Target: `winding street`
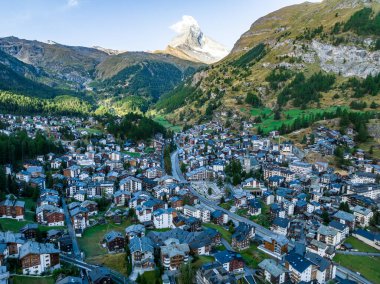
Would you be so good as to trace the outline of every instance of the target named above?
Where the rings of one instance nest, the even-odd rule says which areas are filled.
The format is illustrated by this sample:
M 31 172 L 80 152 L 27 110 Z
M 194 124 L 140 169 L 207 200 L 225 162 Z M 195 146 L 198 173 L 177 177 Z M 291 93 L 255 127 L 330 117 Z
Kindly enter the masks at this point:
M 231 212 L 219 206 L 214 202 L 206 198 L 200 194 L 189 184 L 188 185 L 189 189 L 193 195 L 197 197 L 202 203 L 215 210 L 219 210 L 223 212 L 229 216 L 229 218 L 235 221 L 245 223 L 255 228 L 255 234 L 263 238 L 268 237 L 274 238 L 279 235 L 254 222 L 248 219 Z M 177 144 L 177 149 L 171 154 L 172 172 L 173 177 L 174 177 L 182 183 L 188 183 L 184 177 L 180 169 L 179 163 L 178 152 L 179 147 Z
M 61 198 L 62 202 L 62 207 L 64 211 L 66 225 L 68 229 L 69 234 L 71 238 L 73 247 L 73 252 L 76 259 L 81 259 L 81 253 L 77 240 L 75 232 L 70 216 L 66 202 L 64 197 Z
M 60 256 L 60 260 L 67 263 L 71 264 L 81 269 L 86 276 L 86 272 L 90 271 L 96 268 L 98 266 L 86 263 L 82 259 L 81 252 L 72 223 L 70 216 L 65 199 L 62 196 L 62 205 L 64 212 L 65 216 L 65 220 L 68 230 L 70 236 L 72 241 L 73 247 L 73 257 L 71 257 L 61 253 Z M 108 268 L 106 268 L 109 272 L 113 281 L 117 283 L 131 283 L 126 277 L 119 273 Z M 87 276 L 86 278 L 85 276 L 84 281 L 88 282 Z

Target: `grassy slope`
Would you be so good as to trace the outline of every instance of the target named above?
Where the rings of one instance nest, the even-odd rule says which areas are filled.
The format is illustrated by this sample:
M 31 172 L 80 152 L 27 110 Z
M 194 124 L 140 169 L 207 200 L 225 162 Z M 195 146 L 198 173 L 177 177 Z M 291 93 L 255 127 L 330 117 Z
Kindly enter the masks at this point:
M 266 258 L 268 258 L 266 254 L 261 251 L 259 251 L 256 245 L 252 244 L 249 248 L 240 252 L 245 262 L 249 267 L 253 268 L 257 268 L 259 263 Z
M 375 248 L 368 245 L 352 236 L 350 236 L 350 237 L 346 239 L 345 243 L 348 243 L 352 245 L 354 249 L 356 249 L 361 252 L 370 252 L 379 253 L 380 251 Z
M 205 223 L 207 224 L 202 224 L 206 227 L 216 229 L 222 236 L 222 238 L 226 239 L 230 244 L 232 239 L 231 237 L 233 235 L 228 231 L 222 227 L 218 225 L 211 223 Z
M 359 272 L 363 276 L 374 283 L 380 283 L 380 269 L 379 271 L 380 263 L 380 258 L 378 257 L 357 256 L 349 255 L 341 255 L 338 254 L 334 257 L 334 261 L 343 266 L 353 271 Z
M 25 276 L 20 275 L 16 276 L 13 276 L 12 278 L 13 284 L 54 284 L 55 282 L 53 278 L 54 277 L 49 276 L 45 277 L 39 277 Z
M 158 115 L 154 117 L 153 120 L 157 122 L 166 128 L 175 132 L 179 132 L 183 129 L 180 126 L 174 125 L 171 123 L 161 115 Z
M 112 230 L 124 233 L 124 229 L 131 223 L 128 221 L 124 221 L 119 225 L 111 223 L 99 225 L 86 229 L 82 237 L 78 239 L 79 245 L 85 254 L 86 258 L 90 258 L 95 256 L 104 255 L 108 252 L 106 249 L 102 247 L 101 243 L 104 238 L 105 234 Z
M 326 111 L 333 111 L 337 108 L 335 107 L 323 108 L 325 109 L 317 108 L 312 108 L 305 110 L 295 109 L 291 109 L 283 111 L 281 120 L 274 120 L 274 114 L 269 108 L 257 109 L 251 109 L 251 116 L 261 116 L 265 115 L 266 118 L 259 124 L 263 130 L 265 134 L 273 130 L 277 129 L 284 123 L 288 125 L 295 121 L 294 120 L 303 116 L 320 113 Z
M 86 259 L 87 262 L 108 267 L 123 274 L 123 275 L 127 276 L 126 264 L 125 257 L 125 253 L 120 253 L 116 254 L 110 254 L 91 257 Z
M 353 13 L 362 8 L 362 6 L 346 9 L 336 9 L 340 0 L 327 0 L 321 3 L 306 3 L 290 6 L 274 12 L 260 19 L 252 25 L 249 31 L 238 40 L 231 54 L 224 60 L 208 68 L 206 72 L 198 73 L 197 77 L 202 77 L 199 89 L 203 92 L 202 99 L 207 103 L 197 104 L 198 98 L 194 101 L 188 101 L 175 111 L 167 113 L 165 117 L 170 121 L 182 122 L 178 119 L 181 113 L 191 123 L 196 123 L 200 115 L 204 114 L 208 102 L 211 101 L 208 93 L 217 90 L 226 92 L 221 100 L 223 109 L 231 109 L 240 113 L 243 118 L 249 119 L 248 104 L 237 104 L 238 100 L 243 101 L 248 91 L 258 93 L 257 88 L 265 88 L 269 85 L 264 81 L 273 67 L 264 66 L 264 63 L 275 64 L 290 61 L 286 59 L 281 59 L 277 57 L 293 52 L 293 41 L 298 36 L 303 33 L 306 27 L 314 29 L 323 24 L 324 30 L 328 35 L 336 22 L 346 22 Z M 232 66 L 239 57 L 258 44 L 264 42 L 270 46 L 268 54 L 258 63 L 248 67 L 236 68 Z M 341 91 L 335 88 L 348 79 L 338 76 L 333 90 L 324 94 L 320 101 L 321 108 L 327 108 L 333 105 L 347 105 L 353 100 L 357 100 L 341 93 Z M 278 93 L 273 91 L 261 93 L 262 100 L 269 109 L 274 107 Z M 302 72 L 309 76 L 320 70 L 318 61 L 312 64 L 303 62 Z M 380 96 L 375 97 L 366 97 L 361 99 L 369 104 L 373 101 L 380 103 Z M 276 122 L 268 121 L 264 128 L 272 129 Z M 372 4 L 374 9 L 378 10 L 378 4 Z M 339 98 L 334 98 L 334 94 L 340 94 Z M 313 108 L 320 107 L 315 104 L 309 107 Z M 301 45 L 303 41 L 296 42 Z

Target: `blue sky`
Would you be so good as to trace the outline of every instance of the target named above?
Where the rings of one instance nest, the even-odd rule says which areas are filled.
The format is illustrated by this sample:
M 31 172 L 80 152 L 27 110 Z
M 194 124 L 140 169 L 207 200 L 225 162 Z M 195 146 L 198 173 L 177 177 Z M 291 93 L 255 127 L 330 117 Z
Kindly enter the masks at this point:
M 99 46 L 122 50 L 150 50 L 163 49 L 176 34 L 168 27 L 181 20 L 183 15 L 193 16 L 198 22 L 204 33 L 219 42 L 231 48 L 242 33 L 246 31 L 256 19 L 282 7 L 293 4 L 304 2 L 303 0 L 167 0 L 0 0 L 0 10 L 2 11 L 0 19 L 0 37 L 13 35 L 22 38 L 44 41 L 51 40 L 68 45 Z M 320 2 L 317 0 L 312 0 L 312 2 Z

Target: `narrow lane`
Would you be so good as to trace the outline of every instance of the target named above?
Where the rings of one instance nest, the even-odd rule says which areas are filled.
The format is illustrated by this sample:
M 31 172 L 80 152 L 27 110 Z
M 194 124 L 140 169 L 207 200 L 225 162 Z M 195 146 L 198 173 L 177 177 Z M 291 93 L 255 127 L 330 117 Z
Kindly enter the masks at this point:
M 66 202 L 64 197 L 61 197 L 62 203 L 62 207 L 64 211 L 66 225 L 68 229 L 69 234 L 72 240 L 73 248 L 73 252 L 76 259 L 82 259 L 81 254 L 81 252 L 78 244 L 77 239 L 70 216 Z

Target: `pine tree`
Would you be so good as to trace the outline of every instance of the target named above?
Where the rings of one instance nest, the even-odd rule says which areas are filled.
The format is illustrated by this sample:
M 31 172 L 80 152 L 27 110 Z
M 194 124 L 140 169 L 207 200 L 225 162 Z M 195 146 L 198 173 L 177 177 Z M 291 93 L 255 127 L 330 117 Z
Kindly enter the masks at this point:
M 356 141 L 361 142 L 366 142 L 368 138 L 369 135 L 367 129 L 366 125 L 364 123 L 360 123 L 359 127 L 358 128 L 358 133 L 356 137 L 355 136 L 356 140 Z

